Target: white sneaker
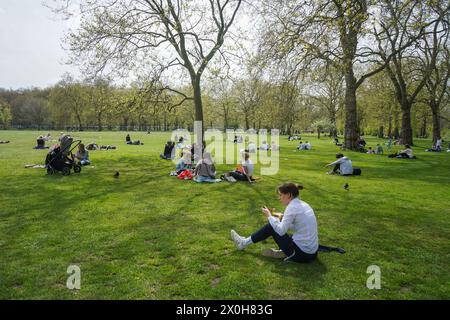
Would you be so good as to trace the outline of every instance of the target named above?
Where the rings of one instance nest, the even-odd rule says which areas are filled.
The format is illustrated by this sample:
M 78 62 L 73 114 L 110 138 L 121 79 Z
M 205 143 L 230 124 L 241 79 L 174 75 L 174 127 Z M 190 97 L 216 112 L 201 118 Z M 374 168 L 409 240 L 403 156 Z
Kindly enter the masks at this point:
M 238 250 L 243 250 L 245 247 L 244 240 L 245 238 L 240 236 L 233 230 L 231 230 L 231 238 L 235 244 Z

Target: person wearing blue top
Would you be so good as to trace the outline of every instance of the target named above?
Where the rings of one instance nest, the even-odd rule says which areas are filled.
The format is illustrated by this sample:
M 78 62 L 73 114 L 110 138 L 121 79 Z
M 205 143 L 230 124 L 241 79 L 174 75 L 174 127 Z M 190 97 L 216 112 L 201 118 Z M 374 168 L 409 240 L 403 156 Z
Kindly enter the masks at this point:
M 176 170 L 177 174 L 180 174 L 182 171 L 192 169 L 191 152 L 190 152 L 186 150 L 184 152 L 183 150 L 183 154 L 182 158 L 180 158 L 176 165 Z

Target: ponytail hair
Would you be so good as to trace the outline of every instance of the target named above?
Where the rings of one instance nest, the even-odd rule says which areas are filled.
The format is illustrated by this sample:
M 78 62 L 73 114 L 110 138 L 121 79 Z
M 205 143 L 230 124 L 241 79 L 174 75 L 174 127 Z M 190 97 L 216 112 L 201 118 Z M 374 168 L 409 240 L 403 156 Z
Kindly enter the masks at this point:
M 281 193 L 284 194 L 290 194 L 292 198 L 295 198 L 299 196 L 299 190 L 303 190 L 304 189 L 303 185 L 299 184 L 295 184 L 290 182 L 286 183 L 285 183 L 279 186 L 277 190 Z

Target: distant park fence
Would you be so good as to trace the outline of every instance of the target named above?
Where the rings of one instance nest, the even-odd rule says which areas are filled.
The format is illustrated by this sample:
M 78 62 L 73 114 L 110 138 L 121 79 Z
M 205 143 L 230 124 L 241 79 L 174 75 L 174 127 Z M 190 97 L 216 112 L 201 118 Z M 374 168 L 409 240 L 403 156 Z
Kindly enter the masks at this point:
M 186 129 L 192 131 L 192 127 L 158 126 L 120 125 L 107 125 L 99 127 L 100 126 L 91 126 L 89 125 L 83 126 L 81 130 L 78 125 L 66 125 L 62 126 L 58 125 L 41 125 L 19 124 L 11 124 L 5 128 L 0 126 L 0 129 L 13 130 L 26 130 L 49 131 L 62 131 L 67 132 L 80 131 L 133 131 L 150 132 L 152 131 L 157 132 L 168 132 L 173 131 L 179 129 Z
M 78 125 L 45 125 L 16 124 L 11 124 L 6 127 L 0 126 L 0 130 L 24 130 L 47 131 L 60 131 L 65 132 L 88 131 L 124 131 L 147 132 L 171 132 L 177 130 L 186 130 L 190 132 L 194 130 L 193 126 L 156 126 L 134 125 L 105 125 L 101 127 L 93 125 L 87 125 L 82 127 L 80 131 Z M 224 130 L 223 127 L 205 126 L 205 130 Z M 314 133 L 313 129 L 312 130 L 303 131 L 303 133 Z M 238 128 L 229 127 L 225 130 L 237 130 Z M 284 135 L 288 133 L 281 129 L 280 134 Z M 265 128 L 261 128 L 257 130 L 268 130 Z

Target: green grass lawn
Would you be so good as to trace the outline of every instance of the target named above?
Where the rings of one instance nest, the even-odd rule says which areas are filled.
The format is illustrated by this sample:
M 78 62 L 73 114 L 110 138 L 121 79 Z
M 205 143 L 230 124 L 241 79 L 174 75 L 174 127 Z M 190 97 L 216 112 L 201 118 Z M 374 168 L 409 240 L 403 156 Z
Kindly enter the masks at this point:
M 324 165 L 333 160 L 337 149 L 328 138 L 307 137 L 315 150 L 295 152 L 296 142 L 281 141 L 280 170 L 276 176 L 264 176 L 257 184 L 237 183 L 199 184 L 169 176 L 174 164 L 158 158 L 170 134 L 156 133 L 132 133 L 131 138 L 143 140 L 144 146 L 130 146 L 124 144 L 125 132 L 86 132 L 73 134 L 85 141 L 118 146 L 118 150 L 90 151 L 91 166 L 84 167 L 80 174 L 48 176 L 44 169 L 25 169 L 24 164 L 43 163 L 47 150 L 32 150 L 38 131 L 0 131 L 0 140 L 11 140 L 10 144 L 0 144 L 0 299 L 415 299 L 450 299 L 450 224 L 449 193 L 450 153 L 428 153 L 423 150 L 430 145 L 430 141 L 416 140 L 418 146 L 414 148 L 417 160 L 390 159 L 385 156 L 347 152 L 354 165 L 362 168 L 362 177 L 327 176 Z M 266 222 L 260 208 L 264 205 L 283 210 L 276 197 L 276 186 L 285 181 L 302 182 L 305 188 L 300 197 L 312 206 L 317 216 L 321 244 L 344 247 L 348 253 L 320 253 L 318 260 L 310 264 L 287 263 L 261 256 L 261 250 L 275 246 L 272 240 L 248 247 L 245 251 L 236 251 L 228 233 L 233 228 L 246 237 Z M 370 290 L 366 287 L 367 267 L 375 264 L 381 268 L 381 290 Z M 67 269 L 71 264 L 81 267 L 81 290 L 66 289 Z M 217 165 L 220 173 L 230 170 L 234 165 Z M 374 147 L 379 140 L 367 137 L 368 144 Z M 121 174 L 119 180 L 112 177 L 117 169 Z M 351 186 L 349 191 L 342 189 L 345 182 Z

